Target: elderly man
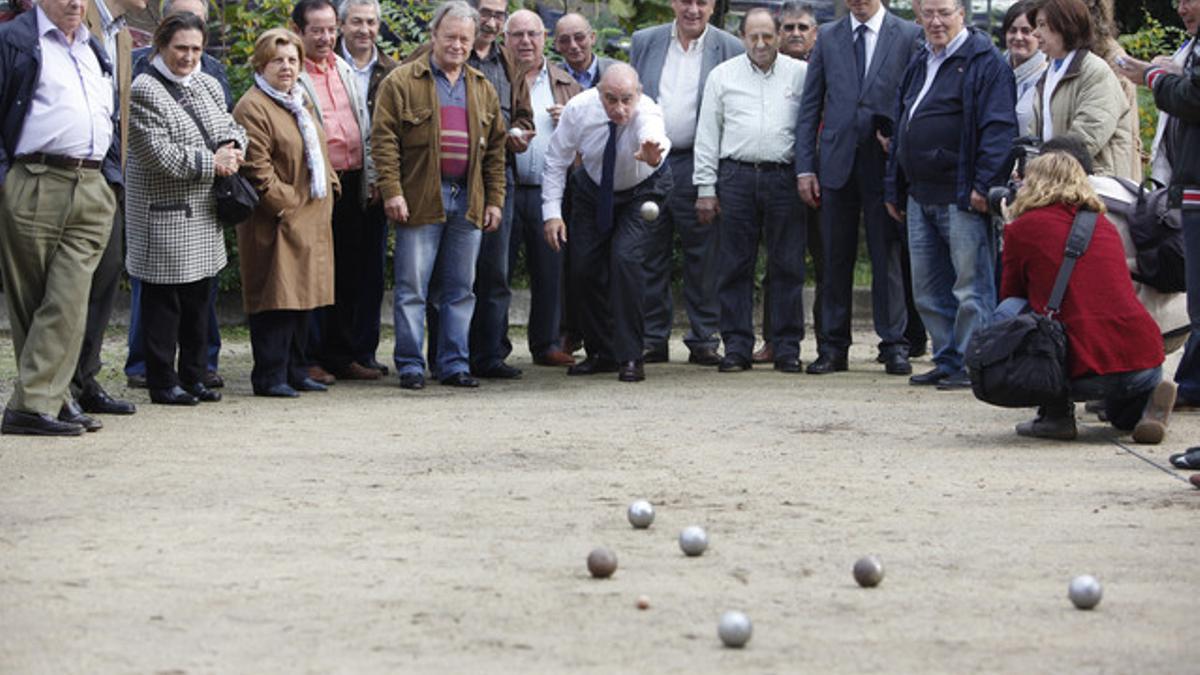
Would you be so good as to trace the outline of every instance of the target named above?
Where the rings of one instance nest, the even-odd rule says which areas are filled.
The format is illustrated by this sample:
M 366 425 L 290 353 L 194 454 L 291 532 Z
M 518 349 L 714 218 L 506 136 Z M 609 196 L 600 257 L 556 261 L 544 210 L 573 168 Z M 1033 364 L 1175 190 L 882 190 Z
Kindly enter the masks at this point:
M 424 321 L 431 280 L 436 280 L 441 290 L 433 296 L 439 306 L 440 327 L 436 363 L 431 364 L 434 375 L 446 386 L 478 387 L 479 383 L 470 373 L 468 334 L 476 299 L 472 291 L 482 231 L 494 232 L 500 225 L 505 195 L 505 127 L 496 93 L 482 73 L 466 65 L 481 20 L 478 12 L 460 0 L 440 4 L 431 19 L 432 47 L 428 56 L 411 61 L 393 71 L 378 88 L 372 136 L 385 212 L 389 220 L 397 224 L 394 267 L 396 344 L 393 358 L 403 389 L 423 389 L 426 364 L 423 355 Z
M 137 411 L 133 403 L 111 397 L 96 379 L 102 366 L 100 354 L 104 336 L 116 301 L 124 266 L 124 216 L 122 207 L 123 191 L 120 178 L 112 184 L 119 203 L 114 214 L 112 232 L 100 261 L 93 274 L 83 340 L 71 385 L 72 392 L 85 412 L 96 414 L 128 415 Z M 146 0 L 91 0 L 85 15 L 85 25 L 94 37 L 101 42 L 114 69 L 112 81 L 118 103 L 116 114 L 119 120 L 118 143 L 123 171 L 126 145 L 132 76 L 132 38 L 126 24 L 126 14 L 146 9 Z
M 570 376 L 616 371 L 621 382 L 643 381 L 643 257 L 650 226 L 640 213 L 645 202 L 662 203 L 671 188 L 671 167 L 663 161 L 670 147 L 660 108 L 642 92 L 636 71 L 626 64 L 614 64 L 606 70 L 598 87 L 579 94 L 566 104 L 546 152 L 543 186 L 543 211 L 545 240 L 557 251 L 567 240 L 568 230 L 562 218 L 562 204 L 568 170 L 579 156 L 581 165 L 571 173 L 573 216 L 569 234 L 575 262 L 571 270 L 581 303 L 580 316 L 587 358 L 567 370 Z
M 353 336 L 356 325 L 360 321 L 363 267 L 371 265 L 372 252 L 378 254 L 378 244 L 364 226 L 375 180 L 369 141 L 370 127 L 365 98 L 359 91 L 359 80 L 351 66 L 336 53 L 338 24 L 336 8 L 330 0 L 298 0 L 291 14 L 293 31 L 300 35 L 304 48 L 304 69 L 298 80 L 314 105 L 317 118 L 324 128 L 331 166 L 337 173 L 342 189 L 340 198 L 334 204 L 332 222 L 334 246 L 335 304 L 313 311 L 308 340 L 309 377 L 322 385 L 333 384 L 338 377 L 353 380 L 372 380 L 381 377 L 381 371 L 362 363 L 368 355 L 356 353 Z
M 145 347 L 140 307 L 142 286 L 141 280 L 131 275 L 129 279 L 131 294 L 130 316 L 127 337 L 127 357 L 123 369 L 130 387 L 143 388 L 147 386 L 146 378 Z M 202 384 L 209 389 L 224 387 L 224 382 L 218 371 L 221 344 L 219 323 L 216 311 L 216 302 L 219 289 L 217 284 L 213 284 L 209 303 L 207 368 Z M 234 101 L 225 66 L 217 59 L 204 52 L 201 56 L 201 71 L 211 76 L 221 85 L 227 110 L 232 111 Z M 176 13 L 191 13 L 206 21 L 208 17 L 208 0 L 162 0 L 161 11 L 163 17 Z M 132 51 L 133 79 L 150 69 L 151 47 L 144 47 Z
M 780 37 L 779 52 L 796 59 L 807 61 L 817 39 L 819 27 L 815 17 L 815 9 L 810 3 L 799 0 L 788 0 L 781 8 L 779 17 L 780 23 Z
M 121 181 L 119 158 L 113 144 L 114 115 L 113 69 L 102 42 L 91 36 L 83 23 L 86 0 L 43 0 L 33 9 L 0 27 L 0 180 L 0 264 L 17 365 L 17 379 L 5 409 L 0 433 L 66 436 L 100 429 L 100 423 L 84 413 L 68 389 L 83 339 L 92 277 L 110 236 L 117 201 L 111 186 Z
M 760 230 L 766 242 L 775 370 L 800 373 L 799 346 L 803 333 L 803 302 L 805 229 L 800 200 L 794 188 L 793 157 L 795 123 L 806 72 L 806 64 L 778 53 L 779 25 L 766 8 L 754 8 L 745 15 L 741 30 L 746 53 L 714 67 L 706 83 L 696 136 L 694 181 L 699 195 L 696 205 L 699 222 L 709 224 L 723 211 L 718 250 L 718 296 L 720 304 L 720 327 L 726 353 L 718 368 L 722 373 L 750 370 L 754 339 L 753 319 L 754 273 Z
M 380 307 L 384 290 L 384 259 L 386 254 L 387 234 L 386 220 L 375 187 L 371 186 L 370 199 L 365 209 L 356 241 L 346 248 L 358 251 L 361 255 L 352 270 L 344 270 L 340 279 L 350 285 L 344 292 L 350 303 L 351 323 L 344 327 L 343 339 L 348 341 L 352 363 L 386 375 L 389 369 L 375 358 L 380 339 Z M 363 98 L 366 111 L 366 125 L 369 130 L 377 90 L 384 77 L 399 65 L 375 45 L 382 19 L 379 0 L 344 0 L 339 7 L 340 41 L 337 52 L 355 74 L 358 95 Z
M 596 86 L 607 67 L 616 62 L 612 59 L 594 54 L 596 34 L 589 22 L 582 14 L 572 12 L 562 16 L 555 25 L 554 48 L 564 60 L 566 70 L 579 84 L 584 90 Z
M 669 361 L 668 345 L 673 321 L 671 286 L 674 231 L 679 231 L 683 255 L 683 293 L 690 329 L 683 339 L 690 352 L 689 363 L 718 366 L 721 357 L 717 354 L 719 309 L 716 297 L 716 268 L 717 222 L 699 223 L 695 208 L 697 192 L 691 180 L 693 173 L 693 147 L 700 104 L 708 74 L 717 65 L 745 51 L 737 38 L 708 23 L 713 11 L 713 0 L 672 0 L 674 22 L 636 31 L 632 38 L 630 63 L 638 72 L 647 95 L 659 102 L 673 150 L 668 159 L 675 180 L 672 192 L 646 246 L 646 362 Z
M 914 292 L 918 309 L 932 337 L 934 369 L 909 378 L 912 385 L 954 389 L 971 387 L 964 365 L 966 347 L 972 333 L 989 322 L 996 305 L 995 264 L 996 250 L 985 196 L 990 187 L 1004 184 L 1011 168 L 1009 157 L 1013 140 L 1017 135 L 1015 81 L 1011 70 L 986 34 L 966 26 L 963 0 L 923 0 L 922 21 L 927 46 L 911 60 L 901 84 L 896 129 L 885 189 L 888 212 L 899 221 L 906 213 Z
M 505 41 L 525 75 L 533 110 L 536 134 L 532 138 L 526 151 L 516 156 L 512 235 L 509 271 L 513 268 L 519 252 L 523 249 L 530 278 L 531 302 L 528 327 L 528 345 L 535 364 L 551 366 L 566 366 L 574 364 L 574 358 L 562 351 L 559 334 L 561 281 L 563 264 L 561 253 L 550 247 L 544 239 L 541 209 L 545 152 L 563 106 L 582 88 L 562 67 L 550 63 L 543 57 L 546 32 L 540 16 L 528 10 L 519 10 L 509 17 L 505 30 Z

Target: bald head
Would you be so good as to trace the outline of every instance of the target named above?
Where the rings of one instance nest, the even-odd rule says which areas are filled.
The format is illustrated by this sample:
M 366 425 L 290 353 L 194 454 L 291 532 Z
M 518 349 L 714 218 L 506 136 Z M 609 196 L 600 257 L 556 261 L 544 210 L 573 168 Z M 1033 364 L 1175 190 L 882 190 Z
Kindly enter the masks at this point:
M 554 47 L 572 69 L 578 72 L 583 72 L 591 66 L 596 35 L 587 19 L 579 13 L 568 13 L 559 19 L 555 26 L 555 34 Z
M 505 26 L 505 43 L 514 53 L 519 64 L 533 71 L 540 71 L 542 66 L 546 32 L 542 21 L 539 15 L 529 10 L 522 9 L 513 13 L 508 19 Z
M 626 63 L 614 63 L 605 70 L 598 87 L 601 100 L 609 119 L 619 125 L 625 125 L 633 118 L 641 95 L 641 86 L 636 70 Z

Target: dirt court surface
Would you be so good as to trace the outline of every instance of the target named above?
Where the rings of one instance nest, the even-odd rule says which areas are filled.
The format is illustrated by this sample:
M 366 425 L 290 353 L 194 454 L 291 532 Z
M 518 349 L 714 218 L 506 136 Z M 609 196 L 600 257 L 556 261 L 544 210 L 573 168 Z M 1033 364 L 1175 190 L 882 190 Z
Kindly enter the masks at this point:
M 766 368 L 730 375 L 686 364 L 682 343 L 674 343 L 672 364 L 649 366 L 642 385 L 620 384 L 612 374 L 578 379 L 516 357 L 526 376 L 519 382 L 486 382 L 480 390 L 399 391 L 394 375 L 377 383 L 339 383 L 329 392 L 286 402 L 249 396 L 249 347 L 245 338 L 229 340 L 224 357 L 225 401 L 190 410 L 149 405 L 145 391 L 126 391 L 116 366 L 103 374 L 115 393 L 127 393 L 140 407 L 132 418 L 104 417 L 105 429 L 82 439 L 46 440 L 0 436 L 0 673 L 520 673 L 1197 672 L 1196 618 L 1200 492 L 1116 447 L 1114 434 L 1090 417 L 1077 443 L 1017 439 L 1012 426 L 1028 414 L 978 405 L 969 394 L 914 389 L 873 362 L 873 340 L 860 332 L 847 375 L 783 375 Z M 1200 415 L 1175 415 L 1167 444 L 1134 448 L 1155 462 L 1200 440 Z M 722 649 L 716 635 L 717 616 L 725 609 L 743 609 L 754 622 L 753 638 L 744 650 Z M 1094 573 L 1104 585 L 1104 600 L 1094 612 L 1076 611 L 1065 596 L 1072 575 Z M 856 557 L 880 555 L 887 577 L 877 589 L 859 589 L 850 575 Z M 620 567 L 611 580 L 589 579 L 584 558 L 599 544 L 616 551 Z M 689 523 L 706 526 L 711 543 L 705 556 L 685 559 L 675 537 Z M 624 510 L 637 497 L 653 501 L 658 516 L 650 530 L 632 530 Z M 5 336 L 0 353 L 6 389 L 12 386 L 12 344 Z M 123 341 L 114 337 L 105 350 L 110 365 L 124 357 Z M 634 600 L 644 593 L 652 607 L 639 612 Z

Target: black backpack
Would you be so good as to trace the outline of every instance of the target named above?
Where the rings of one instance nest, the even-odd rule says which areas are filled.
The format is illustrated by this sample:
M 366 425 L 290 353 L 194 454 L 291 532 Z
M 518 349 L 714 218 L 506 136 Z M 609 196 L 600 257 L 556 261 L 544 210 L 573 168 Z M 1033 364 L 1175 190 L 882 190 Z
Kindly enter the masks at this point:
M 1133 280 L 1146 284 L 1162 292 L 1182 292 L 1186 290 L 1184 253 L 1180 209 L 1168 207 L 1168 188 L 1146 189 L 1128 179 L 1113 177 L 1137 201 L 1133 203 L 1101 196 L 1109 211 L 1125 219 L 1136 250 L 1137 271 L 1131 273 Z

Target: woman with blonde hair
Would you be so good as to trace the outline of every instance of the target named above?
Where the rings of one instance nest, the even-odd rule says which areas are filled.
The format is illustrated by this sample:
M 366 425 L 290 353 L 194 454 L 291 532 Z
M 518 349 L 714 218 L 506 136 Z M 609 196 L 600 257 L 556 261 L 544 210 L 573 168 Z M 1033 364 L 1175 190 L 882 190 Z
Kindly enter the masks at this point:
M 1132 431 L 1135 443 L 1160 443 L 1175 399 L 1175 384 L 1162 380 L 1163 344 L 1159 328 L 1135 296 L 1119 234 L 1103 213 L 1105 209 L 1079 162 L 1065 152 L 1049 152 L 1027 164 L 1025 181 L 1009 213 L 1015 219 L 1005 227 L 999 314 L 1013 313 L 1016 306 L 1045 313 L 1064 254 L 1065 245 L 1077 213 L 1082 209 L 1099 213 L 1090 242 L 1076 264 L 1056 317 L 1064 325 L 1068 341 L 1067 366 L 1070 388 L 1069 397 L 1053 405 L 1040 407 L 1036 419 L 1016 425 L 1017 435 L 1068 440 L 1077 437 L 1073 400 L 1103 400 L 1108 420 L 1121 431 Z

